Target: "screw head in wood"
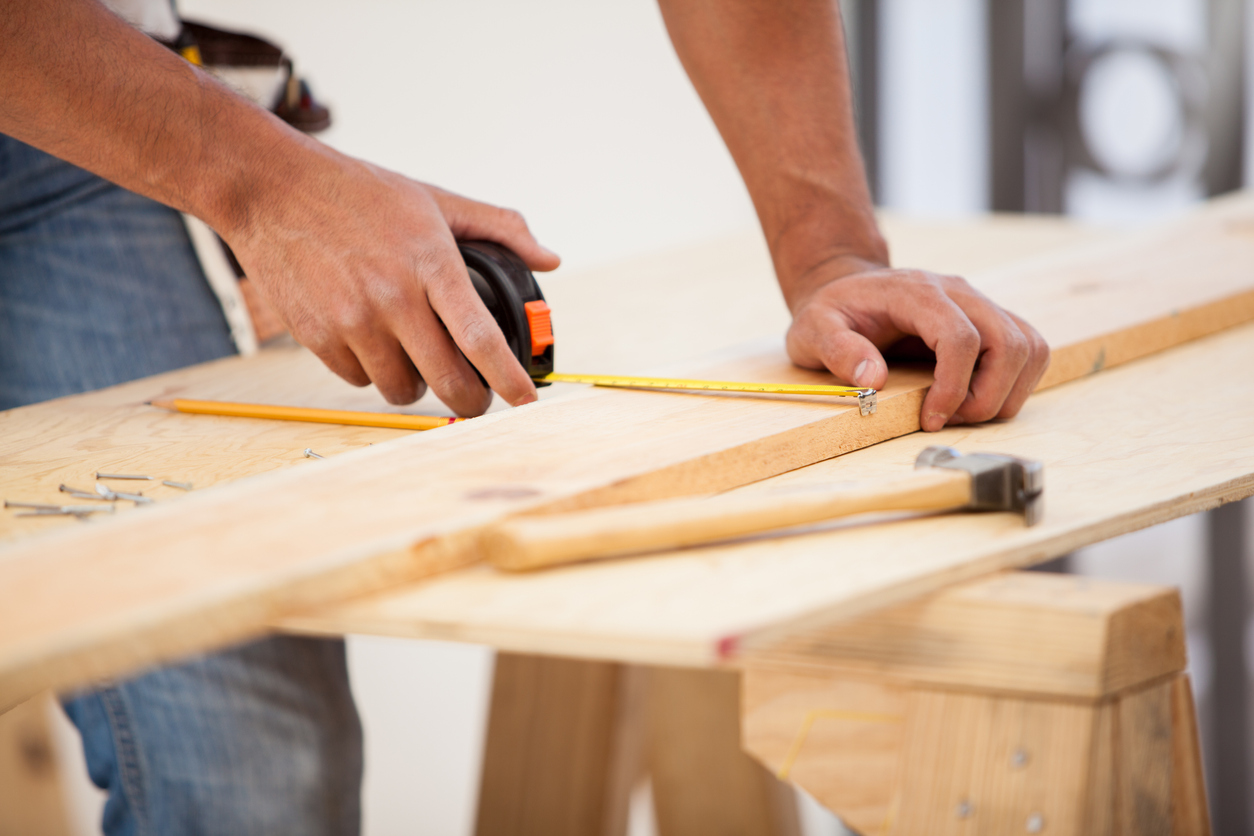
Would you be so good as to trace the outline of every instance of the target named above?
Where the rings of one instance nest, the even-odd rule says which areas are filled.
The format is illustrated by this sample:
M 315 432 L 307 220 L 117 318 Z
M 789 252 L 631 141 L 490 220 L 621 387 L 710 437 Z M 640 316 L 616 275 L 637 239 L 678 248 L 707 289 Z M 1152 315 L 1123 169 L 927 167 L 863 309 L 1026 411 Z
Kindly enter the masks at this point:
M 974 815 L 974 806 L 969 800 L 964 799 L 956 806 L 955 814 L 958 819 L 967 819 Z
M 1039 813 L 1033 813 L 1027 818 L 1026 825 L 1026 831 L 1031 834 L 1038 834 L 1043 832 L 1045 826 L 1044 817 Z
M 1029 760 L 1029 756 L 1026 750 L 1017 747 L 1012 754 L 1010 762 L 1012 768 L 1017 769 L 1025 767 Z

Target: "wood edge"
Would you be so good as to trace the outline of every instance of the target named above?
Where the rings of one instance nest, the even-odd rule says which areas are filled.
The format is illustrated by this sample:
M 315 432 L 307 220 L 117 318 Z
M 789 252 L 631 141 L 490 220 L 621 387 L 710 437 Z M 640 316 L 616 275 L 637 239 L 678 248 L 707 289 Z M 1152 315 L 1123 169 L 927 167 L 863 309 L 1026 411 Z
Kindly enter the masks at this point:
M 0 713 L 46 688 L 58 692 L 137 673 L 203 651 L 222 648 L 270 633 L 278 611 L 299 612 L 392 588 L 399 583 L 410 582 L 474 563 L 479 559 L 473 545 L 473 531 L 429 539 L 415 545 L 382 551 L 362 561 L 342 561 L 333 569 L 321 571 L 289 584 L 278 601 L 271 584 L 260 583 L 246 593 L 236 588 L 222 593 L 228 604 L 216 597 L 199 602 L 173 618 L 165 609 L 152 613 L 146 624 L 136 630 L 133 613 L 111 627 L 94 626 L 88 633 L 66 643 L 65 636 L 57 636 L 60 652 L 37 647 L 0 667 Z M 116 632 L 118 640 L 108 638 Z
M 701 494 L 712 494 L 753 483 L 884 441 L 912 433 L 919 429 L 919 411 L 928 386 L 919 386 L 880 401 L 877 413 L 873 418 L 864 418 L 853 409 L 691 461 L 685 462 L 527 510 L 524 515 L 559 513 L 650 500 L 669 499 Z M 802 451 L 817 449 L 813 455 L 804 455 Z M 842 435 L 851 425 L 855 432 Z M 720 470 L 724 475 L 714 476 Z
M 1211 829 L 1196 712 L 1189 675 L 1182 672 L 1171 681 L 1172 743 L 1172 801 L 1173 833 L 1179 836 L 1210 836 Z
M 1254 290 L 1247 290 L 1219 300 L 1121 330 L 1058 348 L 1052 352 L 1050 366 L 1034 391 L 1039 391 L 1090 375 L 1204 337 L 1250 322 L 1254 320 Z
M 1111 614 L 1106 624 L 1101 675 L 1104 693 L 1116 693 L 1138 687 L 1143 683 L 1184 671 L 1187 662 L 1182 600 L 1178 588 L 1163 588 L 1160 593 Z

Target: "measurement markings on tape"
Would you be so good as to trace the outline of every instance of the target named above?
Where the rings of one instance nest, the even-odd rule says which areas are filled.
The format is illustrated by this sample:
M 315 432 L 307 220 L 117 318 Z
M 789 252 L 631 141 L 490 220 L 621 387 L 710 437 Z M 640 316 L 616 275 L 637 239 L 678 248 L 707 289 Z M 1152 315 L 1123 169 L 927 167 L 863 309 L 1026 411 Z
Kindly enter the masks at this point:
M 536 382 L 551 383 L 581 383 L 616 388 L 661 389 L 763 393 L 791 395 L 810 395 L 853 398 L 857 399 L 861 415 L 866 416 L 875 413 L 877 405 L 876 389 L 835 385 L 807 384 L 786 384 L 620 376 L 616 375 L 591 375 L 556 373 L 548 373 L 536 377 Z

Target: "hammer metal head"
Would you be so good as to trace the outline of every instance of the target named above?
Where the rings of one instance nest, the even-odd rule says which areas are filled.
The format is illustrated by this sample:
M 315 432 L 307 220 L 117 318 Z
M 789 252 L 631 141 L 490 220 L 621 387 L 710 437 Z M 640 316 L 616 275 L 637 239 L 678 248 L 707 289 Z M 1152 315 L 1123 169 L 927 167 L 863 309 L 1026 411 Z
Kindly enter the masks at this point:
M 963 454 L 950 446 L 929 446 L 918 455 L 915 468 L 938 467 L 967 471 L 971 478 L 971 510 L 986 511 L 1011 511 L 1023 513 L 1027 526 L 1035 525 L 1043 514 L 1043 463 L 1002 454 L 984 453 Z

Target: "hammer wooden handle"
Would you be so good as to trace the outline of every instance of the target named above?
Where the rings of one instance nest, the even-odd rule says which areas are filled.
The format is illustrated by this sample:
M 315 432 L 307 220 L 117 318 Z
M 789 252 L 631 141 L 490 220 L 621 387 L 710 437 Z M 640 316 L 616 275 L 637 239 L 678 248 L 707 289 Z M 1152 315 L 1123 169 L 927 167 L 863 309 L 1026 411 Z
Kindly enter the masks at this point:
M 813 492 L 736 494 L 640 503 L 583 511 L 509 519 L 490 526 L 480 535 L 480 544 L 488 560 L 497 567 L 510 570 L 526 570 L 586 560 L 707 543 L 868 512 L 950 510 L 966 506 L 971 500 L 970 476 L 964 471 L 937 468 L 919 471 L 897 479 L 852 484 Z

